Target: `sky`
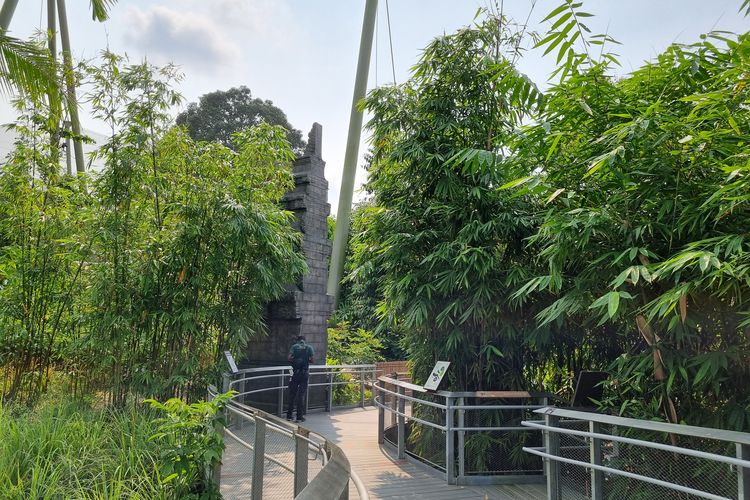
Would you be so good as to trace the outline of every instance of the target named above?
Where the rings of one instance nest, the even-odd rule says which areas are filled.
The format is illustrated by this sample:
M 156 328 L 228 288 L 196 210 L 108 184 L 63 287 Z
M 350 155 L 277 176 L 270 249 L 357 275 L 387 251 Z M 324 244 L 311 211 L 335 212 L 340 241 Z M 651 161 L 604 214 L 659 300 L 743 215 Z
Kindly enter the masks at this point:
M 243 85 L 249 86 L 254 96 L 270 100 L 286 112 L 289 121 L 306 135 L 314 121 L 323 124 L 323 148 L 332 214 L 336 212 L 365 0 L 121 0 L 111 8 L 110 19 L 103 24 L 92 21 L 87 0 L 67 0 L 74 57 L 80 60 L 93 60 L 106 46 L 116 53 L 127 53 L 132 62 L 140 62 L 143 58 L 160 65 L 171 62 L 179 66 L 184 76 L 178 87 L 185 99 L 183 107 L 208 92 Z M 623 44 L 616 49 L 622 64 L 619 73 L 625 75 L 675 42 L 696 42 L 700 34 L 712 30 L 749 31 L 750 20 L 738 13 L 741 0 L 584 0 L 584 9 L 595 16 L 586 20 L 593 33 L 608 33 Z M 491 0 L 388 0 L 397 83 L 403 83 L 430 39 L 471 23 L 478 7 L 486 7 Z M 385 0 L 380 0 L 368 89 L 393 82 Z M 529 29 L 543 33 L 549 24 L 540 21 L 563 0 L 503 0 L 503 12 L 522 24 L 529 17 Z M 46 0 L 21 0 L 9 30 L 13 35 L 25 38 L 38 33 L 46 14 Z M 554 59 L 530 47 L 519 67 L 543 88 L 554 66 Z M 95 133 L 107 130 L 86 114 L 84 105 L 82 120 L 84 128 Z M 13 121 L 13 113 L 6 101 L 0 105 L 0 124 Z M 359 188 L 366 175 L 360 163 L 356 184 Z M 360 148 L 360 157 L 367 149 L 366 134 Z

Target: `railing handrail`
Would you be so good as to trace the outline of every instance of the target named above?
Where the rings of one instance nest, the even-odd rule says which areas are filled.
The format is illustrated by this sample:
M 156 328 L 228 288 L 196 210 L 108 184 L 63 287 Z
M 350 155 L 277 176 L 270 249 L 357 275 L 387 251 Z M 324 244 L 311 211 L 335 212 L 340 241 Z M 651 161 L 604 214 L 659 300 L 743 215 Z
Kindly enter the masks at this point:
M 240 369 L 231 375 L 236 375 L 246 373 L 252 373 L 266 371 L 278 371 L 282 370 L 287 371 L 291 371 L 291 367 L 288 365 L 277 365 L 273 366 L 252 367 Z M 363 368 L 376 370 L 376 364 L 338 365 L 322 365 L 314 364 L 309 366 L 310 369 L 334 369 L 338 368 L 347 369 L 358 369 Z
M 346 374 L 351 375 L 376 373 L 375 365 L 310 365 L 310 377 L 316 376 Z M 267 375 L 243 377 L 244 378 L 233 378 L 229 383 L 230 387 L 246 381 L 287 376 L 292 376 L 292 368 L 289 366 L 274 366 L 272 367 L 262 367 L 250 368 L 238 371 L 229 375 L 235 376 L 253 373 L 274 372 Z M 261 392 L 280 388 L 281 387 L 272 387 L 264 388 L 254 392 Z M 313 383 L 308 386 L 329 385 L 327 384 L 317 384 Z M 311 371 L 321 369 L 326 368 L 326 370 L 318 371 Z M 340 371 L 342 370 L 351 370 L 349 371 Z
M 425 393 L 429 391 L 422 386 L 421 386 L 408 382 L 396 379 L 386 376 L 379 376 L 378 381 L 405 388 L 410 390 Z M 439 394 L 439 392 L 434 392 L 435 394 Z
M 346 497 L 345 492 L 348 488 L 349 480 L 353 482 L 361 500 L 369 500 L 368 494 L 362 481 L 351 468 L 349 461 L 343 451 L 323 435 L 259 409 L 234 400 L 244 394 L 235 394 L 227 404 L 230 411 L 237 413 L 242 417 L 260 420 L 271 430 L 290 436 L 295 440 L 300 440 L 307 443 L 306 447 L 318 453 L 323 453 L 323 467 L 299 492 L 294 498 L 307 500 L 326 498 L 335 499 Z M 291 366 L 273 366 L 248 368 L 224 376 L 225 380 L 229 380 L 229 388 L 243 381 L 270 378 L 291 373 Z M 375 373 L 376 368 L 374 364 L 364 365 L 311 365 L 310 370 L 316 370 L 312 375 L 333 375 L 341 373 L 356 374 Z M 238 379 L 233 377 L 265 372 L 277 372 L 271 375 L 252 376 Z M 254 451 L 254 447 L 233 434 L 231 437 L 238 440 L 244 446 Z M 213 386 L 209 386 L 209 396 L 217 396 L 218 390 Z M 274 458 L 263 452 L 264 459 L 279 464 Z M 284 389 L 280 387 L 266 388 L 256 392 Z M 287 466 L 283 467 L 287 470 L 291 469 Z
M 732 465 L 743 467 L 750 468 L 750 461 L 726 456 L 714 453 L 701 451 L 674 445 L 655 442 L 615 435 L 571 429 L 546 425 L 542 423 L 524 421 L 522 426 L 542 430 L 548 432 L 553 432 L 586 438 L 590 438 L 607 440 L 615 442 L 638 446 L 705 459 L 712 460 Z
M 656 450 L 667 453 L 671 456 L 685 456 L 714 463 L 729 465 L 730 474 L 736 474 L 738 498 L 744 498 L 750 484 L 750 434 L 738 432 L 607 415 L 599 413 L 550 407 L 534 411 L 544 417 L 544 421 L 524 421 L 521 425 L 544 432 L 545 444 L 543 448 L 523 447 L 524 452 L 547 459 L 547 481 L 548 499 L 560 499 L 560 464 L 567 464 L 585 468 L 589 471 L 591 497 L 595 499 L 604 498 L 605 474 L 619 476 L 701 498 L 727 500 L 733 497 L 724 496 L 727 490 L 711 492 L 700 489 L 708 485 L 704 483 L 674 481 L 672 477 L 659 477 L 616 462 L 607 463 L 603 444 L 609 442 L 612 450 L 617 450 L 619 444 L 636 447 L 640 450 Z M 735 443 L 736 457 L 713 451 L 705 451 L 691 447 L 679 445 L 674 436 L 686 436 L 709 440 Z M 586 447 L 590 448 L 589 459 L 562 456 L 560 441 L 562 434 L 586 440 Z M 648 434 L 653 432 L 671 436 L 670 443 L 648 438 Z M 566 425 L 574 422 L 587 424 L 587 430 L 573 429 Z M 631 429 L 647 432 L 640 435 L 634 435 L 624 432 Z M 602 429 L 603 423 L 614 430 L 606 434 Z
M 379 376 L 377 380 L 393 385 L 414 391 L 436 395 L 444 397 L 457 398 L 500 399 L 526 399 L 549 398 L 553 396 L 550 393 L 529 391 L 442 391 L 444 390 L 431 391 L 419 385 L 385 376 Z
M 650 421 L 583 411 L 565 409 L 554 407 L 546 407 L 535 411 L 535 413 L 579 420 L 583 420 L 612 425 L 670 434 L 677 434 L 694 437 L 738 443 L 745 445 L 750 445 L 750 434 L 736 431 L 718 429 L 654 421 Z

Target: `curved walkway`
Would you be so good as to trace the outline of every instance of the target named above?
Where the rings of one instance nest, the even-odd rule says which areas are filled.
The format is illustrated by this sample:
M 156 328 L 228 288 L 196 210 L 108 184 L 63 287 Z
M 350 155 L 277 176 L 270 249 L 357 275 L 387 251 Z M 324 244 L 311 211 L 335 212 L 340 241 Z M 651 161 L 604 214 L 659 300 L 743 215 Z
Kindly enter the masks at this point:
M 547 497 L 544 485 L 522 485 L 458 486 L 446 484 L 444 476 L 426 466 L 410 460 L 398 460 L 389 454 L 388 448 L 380 446 L 377 442 L 378 412 L 376 408 L 356 409 L 336 411 L 332 413 L 314 413 L 309 415 L 304 425 L 308 429 L 320 433 L 343 449 L 351 464 L 353 470 L 364 482 L 371 499 L 417 499 L 442 500 L 464 499 L 479 500 L 539 500 Z M 355 488 L 350 483 L 350 499 L 358 498 Z

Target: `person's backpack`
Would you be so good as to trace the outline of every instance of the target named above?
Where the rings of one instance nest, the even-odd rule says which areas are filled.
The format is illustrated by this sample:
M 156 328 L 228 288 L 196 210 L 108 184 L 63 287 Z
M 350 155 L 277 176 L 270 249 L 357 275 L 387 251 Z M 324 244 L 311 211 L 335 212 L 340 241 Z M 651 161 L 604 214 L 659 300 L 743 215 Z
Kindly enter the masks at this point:
M 310 351 L 310 347 L 303 343 L 298 343 L 293 345 L 292 350 L 292 360 L 291 362 L 293 370 L 296 371 L 308 369 L 309 365 Z

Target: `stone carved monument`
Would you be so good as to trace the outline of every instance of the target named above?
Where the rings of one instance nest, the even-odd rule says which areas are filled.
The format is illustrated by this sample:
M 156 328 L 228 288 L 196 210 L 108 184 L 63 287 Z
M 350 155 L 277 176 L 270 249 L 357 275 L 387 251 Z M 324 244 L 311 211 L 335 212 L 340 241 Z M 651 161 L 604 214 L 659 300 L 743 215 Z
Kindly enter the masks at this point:
M 289 347 L 301 333 L 315 349 L 315 364 L 325 364 L 327 345 L 327 323 L 332 310 L 333 298 L 326 293 L 329 261 L 331 250 L 331 242 L 328 238 L 327 218 L 330 212 L 330 206 L 327 202 L 328 183 L 324 175 L 325 163 L 322 158 L 322 125 L 314 123 L 308 137 L 308 143 L 303 155 L 296 159 L 293 166 L 295 189 L 285 194 L 282 200 L 282 206 L 295 214 L 295 228 L 302 233 L 302 249 L 309 271 L 295 284 L 289 285 L 286 294 L 280 299 L 268 305 L 266 315 L 268 333 L 266 337 L 253 340 L 248 344 L 245 364 L 252 366 L 286 365 Z

